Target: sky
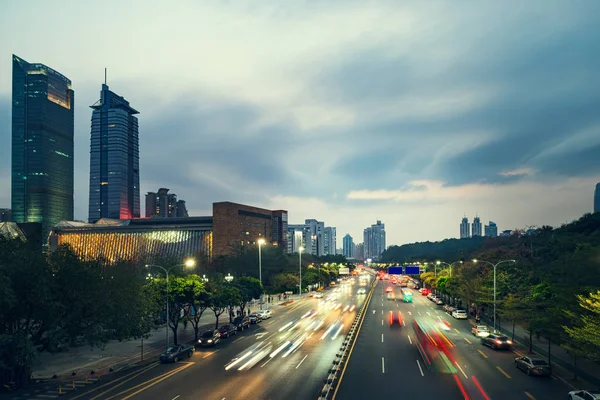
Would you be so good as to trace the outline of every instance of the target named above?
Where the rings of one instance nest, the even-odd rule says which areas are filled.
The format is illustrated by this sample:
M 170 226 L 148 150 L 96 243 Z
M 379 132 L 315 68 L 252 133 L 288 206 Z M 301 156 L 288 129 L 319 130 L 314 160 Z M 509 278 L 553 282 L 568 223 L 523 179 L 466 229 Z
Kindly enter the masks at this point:
M 118 1 L 89 2 L 56 0 L 51 2 L 0 2 L 0 207 L 10 207 L 11 55 L 47 65 L 72 79 L 75 96 L 75 219 L 87 221 L 91 105 L 98 100 L 106 66 L 110 89 L 125 97 L 139 113 L 142 210 L 144 193 L 166 187 L 186 201 L 191 215 L 211 215 L 211 202 L 230 201 L 272 209 L 288 209 L 291 224 L 313 217 L 337 228 L 338 248 L 347 232 L 361 243 L 363 229 L 381 219 L 386 225 L 388 245 L 457 237 L 461 218 L 479 215 L 483 223 L 495 220 L 500 230 L 566 223 L 592 211 L 594 187 L 600 176 L 600 1 L 498 1 L 422 2 L 331 0 L 237 2 L 155 1 Z

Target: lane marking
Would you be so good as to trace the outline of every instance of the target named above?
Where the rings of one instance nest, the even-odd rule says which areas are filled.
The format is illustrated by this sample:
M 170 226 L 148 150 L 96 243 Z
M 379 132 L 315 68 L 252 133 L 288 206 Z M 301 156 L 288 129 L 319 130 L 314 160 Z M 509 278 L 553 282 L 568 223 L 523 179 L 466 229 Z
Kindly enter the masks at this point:
M 376 310 L 373 310 L 373 314 L 377 313 L 376 312 Z
M 487 359 L 489 357 L 479 349 L 477 351 L 485 358 Z
M 179 395 L 175 396 L 172 400 L 175 400 L 179 398 L 181 396 Z
M 233 341 L 232 343 L 235 343 L 245 338 L 247 336 L 243 336 Z
M 506 373 L 503 369 L 498 366 L 495 367 L 506 377 L 506 378 L 511 379 L 511 376 Z
M 412 314 L 409 310 L 408 313 L 409 315 L 413 315 Z
M 381 341 L 383 344 L 384 340 L 384 335 L 382 332 L 381 337 Z
M 464 371 L 460 366 L 458 362 L 455 362 L 455 364 L 459 369 L 465 378 L 466 379 L 468 379 L 468 377 L 465 373 Z
M 382 357 L 382 372 L 384 375 L 385 371 L 385 366 L 384 357 Z
M 412 341 L 410 337 L 410 335 L 407 335 L 408 337 L 409 342 L 412 346 Z
M 261 364 L 261 368 L 263 367 L 267 364 L 272 360 L 275 358 L 269 358 L 262 366 Z
M 467 343 L 472 344 L 472 343 L 469 339 L 465 337 L 464 339 Z
M 296 367 L 295 369 L 298 369 L 303 362 L 308 356 L 308 354 L 305 355 L 305 356 Z
M 210 353 L 208 353 L 201 358 L 205 359 L 219 351 L 220 350 L 216 350 Z
M 194 364 L 193 362 L 189 362 L 184 364 L 180 367 L 174 370 L 169 371 L 169 372 L 150 379 L 137 385 L 130 388 L 126 389 L 121 392 L 111 396 L 105 400 L 110 400 L 119 397 L 123 400 L 126 400 L 144 391 L 157 384 L 186 369 Z M 136 391 L 125 397 L 120 397 L 120 396 L 137 388 L 141 388 Z
M 524 392 L 527 397 L 532 400 L 536 400 L 534 396 L 529 393 L 529 392 L 526 391 Z
M 384 323 L 383 319 L 382 318 L 381 323 L 382 327 Z
M 415 304 L 413 302 L 412 306 L 415 308 L 416 308 Z
M 88 391 L 80 395 L 73 397 L 73 399 L 77 399 L 82 397 L 87 396 L 92 392 L 94 392 L 107 386 L 109 386 L 125 378 L 129 378 L 119 384 L 108 389 L 91 399 L 93 400 L 104 395 L 109 392 L 122 385 L 130 381 L 138 376 L 155 367 L 159 365 L 159 362 L 154 362 L 156 363 L 151 364 L 147 367 L 145 367 L 140 371 L 135 371 L 122 377 L 110 382 L 104 384 L 98 387 Z
M 456 333 L 460 334 L 459 330 L 455 328 L 453 329 L 457 332 Z
M 403 325 L 405 328 L 406 325 L 404 319 L 403 321 Z
M 419 316 L 423 315 L 419 312 L 421 311 L 417 311 Z
M 383 309 L 381 312 L 383 316 Z
M 419 369 L 422 376 L 423 378 L 424 376 L 423 370 L 418 359 L 416 361 Z
M 426 314 L 429 316 L 431 316 L 431 313 L 428 311 L 426 311 Z

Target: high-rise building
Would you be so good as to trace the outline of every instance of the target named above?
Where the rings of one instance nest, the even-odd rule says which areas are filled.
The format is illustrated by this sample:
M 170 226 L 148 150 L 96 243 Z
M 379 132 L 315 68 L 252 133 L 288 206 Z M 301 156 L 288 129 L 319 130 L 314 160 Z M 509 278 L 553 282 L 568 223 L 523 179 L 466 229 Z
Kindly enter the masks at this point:
M 595 190 L 594 199 L 594 213 L 596 213 L 600 212 L 600 184 L 599 182 L 596 186 Z
M 324 222 L 321 222 L 314 219 L 305 219 L 305 225 L 309 227 L 311 234 L 311 246 L 309 249 L 308 253 L 318 256 L 321 256 L 325 254 L 325 250 L 324 229 L 325 229 Z
M 498 235 L 498 229 L 496 223 L 492 222 L 494 221 L 489 221 L 489 225 L 486 225 L 485 228 L 485 236 L 490 237 L 497 237 Z
M 467 217 L 463 217 L 460 226 L 460 237 L 461 239 L 470 237 L 470 229 L 469 222 Z
M 336 255 L 336 247 L 337 243 L 336 236 L 336 227 L 324 227 L 324 255 Z
M 354 256 L 354 244 L 352 236 L 350 234 L 346 234 L 343 238 L 343 240 L 342 255 L 347 258 L 353 258 Z
M 293 253 L 297 253 L 300 251 L 300 247 L 304 247 L 302 253 L 311 253 L 312 249 L 312 235 L 309 227 L 303 224 L 287 224 L 287 253 L 291 254 Z
M 364 229 L 363 233 L 364 245 L 364 258 L 369 259 L 377 260 L 381 255 L 386 248 L 386 239 L 385 224 L 381 223 L 381 221 L 377 219 L 377 223 L 368 228 Z
M 0 208 L 0 222 L 11 222 L 12 220 L 11 214 L 11 210 L 9 209 L 2 208 L 1 210 Z
M 272 212 L 273 223 L 272 239 L 273 243 L 277 243 L 277 246 L 286 251 L 288 247 L 288 212 L 285 210 L 276 210 Z
M 124 98 L 109 90 L 108 85 L 103 84 L 101 90 L 101 98 L 92 107 L 91 132 L 90 169 L 89 202 L 89 222 L 95 222 L 101 218 L 122 219 L 138 218 L 140 214 L 139 161 L 139 142 L 138 119 L 135 115 L 140 113 L 131 107 Z
M 189 217 L 189 214 L 186 205 L 186 201 L 184 200 L 179 200 L 177 201 L 176 210 L 176 217 L 181 218 L 185 218 Z
M 42 223 L 42 237 L 47 237 L 52 227 L 60 221 L 73 219 L 74 168 L 74 92 L 71 87 L 71 81 L 60 73 L 42 64 L 36 63 L 29 63 L 13 54 L 12 95 L 12 187 L 11 198 L 12 220 L 17 223 L 32 222 Z
M 476 216 L 473 221 L 472 226 L 472 235 L 473 237 L 478 236 L 482 236 L 483 232 L 482 231 L 482 225 L 478 216 Z
M 365 259 L 364 254 L 364 245 L 363 243 L 359 243 L 354 245 L 354 258 L 358 260 L 363 260 Z

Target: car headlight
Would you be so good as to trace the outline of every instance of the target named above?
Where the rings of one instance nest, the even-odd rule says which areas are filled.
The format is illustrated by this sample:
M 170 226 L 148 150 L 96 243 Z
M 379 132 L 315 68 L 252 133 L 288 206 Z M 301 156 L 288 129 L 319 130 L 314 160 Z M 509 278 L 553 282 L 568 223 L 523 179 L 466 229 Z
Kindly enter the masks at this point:
M 212 340 L 208 340 L 208 343 L 212 343 L 214 341 Z
M 198 343 L 202 343 L 202 339 L 201 341 L 199 338 Z

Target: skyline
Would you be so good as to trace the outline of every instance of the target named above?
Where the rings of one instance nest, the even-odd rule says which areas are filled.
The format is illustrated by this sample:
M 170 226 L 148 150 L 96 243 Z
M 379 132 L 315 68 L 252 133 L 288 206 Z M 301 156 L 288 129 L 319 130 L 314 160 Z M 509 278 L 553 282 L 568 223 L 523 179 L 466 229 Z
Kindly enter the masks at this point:
M 600 6 L 589 1 L 577 8 L 534 1 L 507 11 L 494 3 L 462 8 L 441 3 L 388 5 L 334 2 L 306 7 L 291 3 L 250 7 L 220 4 L 167 7 L 152 2 L 120 4 L 122 15 L 110 15 L 112 29 L 105 33 L 101 21 L 109 18 L 110 2 L 98 6 L 59 1 L 30 10 L 31 28 L 19 35 L 10 35 L 27 12 L 25 5 L 11 3 L 0 17 L 0 34 L 13 40 L 0 43 L 0 186 L 10 188 L 11 54 L 54 68 L 70 78 L 77 96 L 75 112 L 75 219 L 87 221 L 89 184 L 90 105 L 94 103 L 107 66 L 109 86 L 139 109 L 141 193 L 167 186 L 187 200 L 190 215 L 210 215 L 212 202 L 229 201 L 271 209 L 288 209 L 291 224 L 314 218 L 336 227 L 341 236 L 362 237 L 363 229 L 379 219 L 385 221 L 388 245 L 458 237 L 456 226 L 465 212 L 497 223 L 500 230 L 566 223 L 593 209 L 593 189 L 600 180 L 600 118 L 596 111 L 600 102 L 600 85 L 594 69 L 600 58 L 593 50 L 599 44 L 594 23 Z M 72 11 L 72 25 L 45 30 L 45 15 L 62 4 Z M 62 45 L 51 49 L 31 38 L 42 35 Z M 0 207 L 10 207 L 10 190 L 0 191 Z M 135 29 L 127 19 L 131 12 L 137 15 Z M 305 29 L 313 24 L 322 28 L 316 33 Z M 79 38 L 66 33 L 72 31 L 87 32 Z M 85 38 L 98 37 L 93 47 Z M 163 30 L 154 29 L 159 20 Z M 378 30 L 369 29 L 378 21 Z

